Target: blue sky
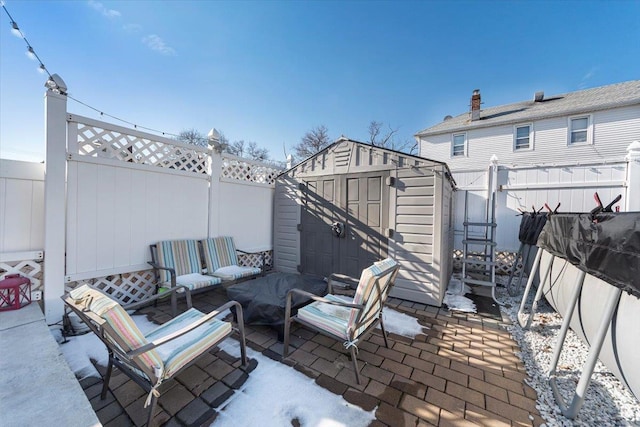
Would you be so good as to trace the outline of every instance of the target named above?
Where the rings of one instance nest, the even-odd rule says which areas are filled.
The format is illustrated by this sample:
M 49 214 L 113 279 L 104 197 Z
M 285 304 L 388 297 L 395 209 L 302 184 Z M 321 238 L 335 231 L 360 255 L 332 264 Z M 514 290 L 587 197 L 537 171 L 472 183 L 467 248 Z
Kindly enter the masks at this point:
M 456 115 L 467 111 L 472 90 L 480 89 L 485 107 L 531 99 L 536 91 L 555 94 L 640 78 L 640 1 L 509 2 L 505 1 L 342 2 L 102 1 L 33 1 L 5 0 L 5 5 L 50 72 L 60 74 L 67 84 L 70 95 L 100 110 L 143 126 L 173 133 L 192 127 L 206 133 L 214 126 L 232 140 L 253 141 L 269 150 L 271 158 L 281 160 L 311 127 L 326 125 L 333 140 L 341 135 L 366 141 L 368 124 L 374 119 L 399 129 L 399 140 L 411 140 L 416 132 L 440 122 L 446 114 Z M 44 160 L 44 75 L 37 73 L 38 64 L 27 57 L 25 42 L 11 34 L 9 20 L 3 10 L 0 19 L 0 157 L 36 161 Z M 100 115 L 69 99 L 68 111 L 98 119 Z

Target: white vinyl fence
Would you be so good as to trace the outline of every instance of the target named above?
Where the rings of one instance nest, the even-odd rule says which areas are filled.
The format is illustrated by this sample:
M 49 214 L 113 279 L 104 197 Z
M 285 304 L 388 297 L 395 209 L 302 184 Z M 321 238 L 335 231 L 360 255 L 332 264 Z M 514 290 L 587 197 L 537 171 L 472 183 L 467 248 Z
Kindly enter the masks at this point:
M 497 199 L 496 208 L 498 261 L 510 262 L 513 257 L 504 254 L 517 252 L 520 245 L 518 233 L 521 218 L 518 208 L 527 211 L 543 209 L 545 202 L 552 210 L 560 203 L 559 212 L 589 212 L 596 206 L 594 195 L 596 191 L 605 206 L 618 195 L 622 195 L 622 199 L 616 204 L 621 211 L 640 210 L 640 178 L 637 174 L 640 169 L 640 146 L 634 145 L 629 146 L 629 154 L 626 162 L 572 165 L 562 165 L 538 167 L 511 167 L 498 165 Z M 485 217 L 488 175 L 491 168 L 481 170 L 453 171 L 452 175 L 456 181 L 458 188 L 456 196 L 454 247 L 458 256 L 462 251 L 465 193 L 467 193 L 469 218 L 474 219 Z
M 42 267 L 44 240 L 43 230 L 44 222 L 44 165 L 39 163 L 33 163 L 0 159 L 0 278 L 10 274 L 18 273 L 29 277 L 32 282 L 32 291 L 41 291 Z
M 48 323 L 60 322 L 63 312 L 60 295 L 80 282 L 89 281 L 124 302 L 135 300 L 154 291 L 153 275 L 149 269 L 149 245 L 161 240 L 196 239 L 226 235 L 232 236 L 238 248 L 250 251 L 262 251 L 270 259 L 272 247 L 272 221 L 274 182 L 279 170 L 269 165 L 219 153 L 210 148 L 180 143 L 174 140 L 68 113 L 66 96 L 50 91 L 45 96 L 47 159 L 44 165 L 4 160 L 0 164 L 0 277 L 16 272 L 31 276 L 37 290 L 43 282 L 45 313 Z

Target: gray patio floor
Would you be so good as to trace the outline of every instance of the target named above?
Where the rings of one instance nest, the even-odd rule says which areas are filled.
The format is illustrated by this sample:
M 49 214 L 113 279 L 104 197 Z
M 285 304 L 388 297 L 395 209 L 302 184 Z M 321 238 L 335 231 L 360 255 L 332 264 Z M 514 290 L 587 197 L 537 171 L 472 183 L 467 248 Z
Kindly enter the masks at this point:
M 428 329 L 414 340 L 390 333 L 390 348 L 386 348 L 378 330 L 360 345 L 359 358 L 363 382 L 358 385 L 343 345 L 301 327 L 293 328 L 292 349 L 288 358 L 281 359 L 282 343 L 278 342 L 276 331 L 266 327 L 247 325 L 247 340 L 250 347 L 266 356 L 285 364 L 313 379 L 317 385 L 343 397 L 347 401 L 368 411 L 376 408 L 376 419 L 370 426 L 452 426 L 457 425 L 510 426 L 539 425 L 543 423 L 536 408 L 536 392 L 525 383 L 527 376 L 522 362 L 515 354 L 520 350 L 504 327 L 504 320 L 494 315 L 455 314 L 443 309 L 391 298 L 387 304 L 394 309 L 412 315 Z M 31 426 L 54 420 L 58 425 L 91 426 L 100 423 L 106 426 L 140 426 L 146 421 L 145 392 L 125 375 L 115 370 L 106 400 L 100 400 L 101 378 L 88 378 L 78 382 L 67 366 L 36 304 L 14 312 L 0 313 L 0 414 L 7 425 Z M 238 359 L 215 349 L 164 386 L 154 420 L 157 424 L 171 426 L 193 426 L 208 425 L 216 419 L 219 407 L 252 375 L 256 362 L 243 369 Z M 219 289 L 194 296 L 194 307 L 207 312 L 226 302 L 226 294 Z M 170 320 L 168 303 L 138 310 L 157 324 Z M 292 425 L 299 426 L 298 420 L 292 420 Z

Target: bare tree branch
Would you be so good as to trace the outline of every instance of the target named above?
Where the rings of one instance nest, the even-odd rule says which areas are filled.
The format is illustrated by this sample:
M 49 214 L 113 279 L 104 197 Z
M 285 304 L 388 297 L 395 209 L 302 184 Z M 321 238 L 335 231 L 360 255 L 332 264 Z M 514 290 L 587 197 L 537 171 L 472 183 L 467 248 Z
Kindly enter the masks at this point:
M 326 147 L 331 143 L 328 134 L 328 130 L 326 126 L 320 125 L 305 133 L 300 142 L 293 147 L 297 158 L 302 159 L 312 156 Z

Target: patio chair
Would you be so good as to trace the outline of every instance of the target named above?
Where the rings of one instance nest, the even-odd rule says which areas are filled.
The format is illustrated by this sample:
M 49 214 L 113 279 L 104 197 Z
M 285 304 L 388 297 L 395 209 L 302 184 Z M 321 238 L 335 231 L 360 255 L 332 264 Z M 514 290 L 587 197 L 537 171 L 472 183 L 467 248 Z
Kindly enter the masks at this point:
M 235 331 L 239 332 L 242 364 L 246 367 L 247 363 L 243 317 L 238 315 L 237 327 L 233 327 L 230 322 L 222 321 L 214 317 L 232 306 L 241 313 L 242 307 L 236 301 L 230 301 L 209 314 L 205 314 L 191 307 L 185 312 L 145 335 L 141 332 L 128 314 L 124 307 L 99 290 L 83 284 L 62 298 L 65 303 L 101 340 L 108 349 L 109 359 L 100 398 L 105 400 L 113 367 L 117 367 L 148 393 L 144 408 L 149 407 L 147 421 L 147 426 L 151 426 L 157 401 L 160 396 L 159 386 L 166 381 L 171 379 Z M 125 307 L 130 308 L 149 303 L 149 299 Z M 189 297 L 191 293 L 186 288 L 186 292 Z M 169 292 L 177 292 L 176 287 Z M 157 294 L 153 299 L 161 297 Z
M 295 321 L 322 334 L 343 342 L 345 348 L 350 350 L 357 382 L 361 384 L 357 361 L 357 344 L 361 341 L 379 324 L 382 330 L 385 344 L 388 348 L 387 337 L 382 317 L 382 310 L 385 302 L 393 285 L 399 266 L 393 258 L 387 258 L 363 270 L 353 299 L 334 295 L 330 286 L 326 296 L 322 297 L 297 289 L 290 290 L 287 296 L 285 312 L 283 358 L 288 356 L 288 351 L 291 322 Z M 292 315 L 291 308 L 293 294 L 303 295 L 315 301 L 310 304 L 297 310 L 297 314 Z
M 222 282 L 220 278 L 202 274 L 202 261 L 197 240 L 176 240 L 174 241 L 161 241 L 154 245 L 150 245 L 151 256 L 152 260 L 148 263 L 153 267 L 156 276 L 157 292 L 162 293 L 167 290 L 173 289 L 180 285 L 189 289 L 192 293 L 201 290 L 205 290 Z M 177 295 L 174 291 L 171 295 L 172 314 L 175 318 L 177 312 Z M 182 292 L 182 288 L 177 288 Z
M 236 248 L 232 237 L 226 236 L 222 237 L 210 238 L 201 241 L 207 273 L 223 280 L 224 284 L 227 285 L 254 278 L 262 274 L 265 269 L 265 263 L 264 256 L 260 253 L 262 267 L 239 266 L 238 253 L 253 255 L 258 255 L 258 253 L 251 253 L 237 249 Z

